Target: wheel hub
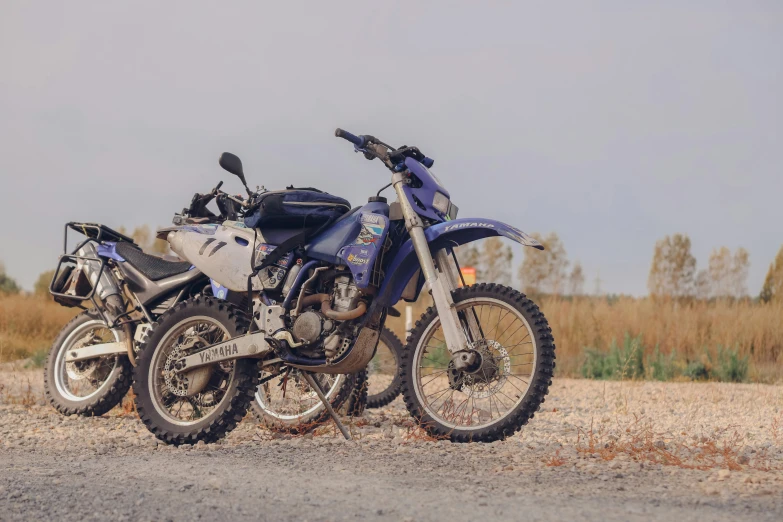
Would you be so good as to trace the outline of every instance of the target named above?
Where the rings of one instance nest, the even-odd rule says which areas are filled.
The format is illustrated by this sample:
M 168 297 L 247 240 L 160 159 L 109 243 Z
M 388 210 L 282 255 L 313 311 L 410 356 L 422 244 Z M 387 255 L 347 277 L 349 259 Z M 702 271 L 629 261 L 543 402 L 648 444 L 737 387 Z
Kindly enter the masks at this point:
M 176 371 L 175 364 L 182 356 L 183 350 L 181 346 L 176 346 L 169 354 L 166 360 L 163 371 L 164 379 L 168 391 L 177 396 L 185 398 L 188 394 L 188 378 L 186 374 Z
M 78 380 L 91 378 L 98 366 L 99 359 L 95 358 L 85 360 L 65 363 L 66 373 L 71 380 Z M 91 332 L 89 335 L 73 345 L 76 350 L 96 343 L 96 339 L 94 332 Z
M 90 359 L 90 360 L 71 362 L 66 362 L 66 373 L 70 379 L 75 380 L 88 379 L 95 373 L 97 366 L 97 359 Z
M 454 358 L 461 357 L 461 363 L 467 363 L 465 370 L 458 370 L 453 358 L 448 364 L 447 371 L 451 388 L 460 391 L 467 387 L 475 398 L 485 398 L 492 395 L 503 386 L 511 369 L 511 362 L 506 349 L 499 342 L 492 340 L 482 340 L 471 343 L 471 349 L 456 354 Z

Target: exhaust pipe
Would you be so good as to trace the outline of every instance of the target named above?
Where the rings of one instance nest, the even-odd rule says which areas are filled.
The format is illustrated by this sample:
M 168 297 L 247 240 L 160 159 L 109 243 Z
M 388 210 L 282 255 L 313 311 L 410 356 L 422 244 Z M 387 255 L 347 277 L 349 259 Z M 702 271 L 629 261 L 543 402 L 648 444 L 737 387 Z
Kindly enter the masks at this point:
M 113 321 L 120 315 L 125 312 L 125 303 L 120 288 L 112 274 L 105 268 L 98 278 L 99 266 L 95 266 L 99 262 L 81 259 L 76 263 L 91 285 L 95 288 L 95 292 L 103 304 L 108 317 Z M 119 329 L 121 340 L 126 346 L 127 354 L 132 365 L 136 366 L 133 337 L 130 324 L 125 324 Z M 88 242 L 76 252 L 80 257 L 98 258 L 97 250 L 92 242 Z
M 331 319 L 341 321 L 355 319 L 359 317 L 365 313 L 367 309 L 367 304 L 363 301 L 359 301 L 356 307 L 352 310 L 341 312 L 333 310 L 330 304 L 331 299 L 328 294 L 322 293 L 304 297 L 301 301 L 301 305 L 297 305 L 299 309 L 321 303 L 321 311 L 323 315 Z

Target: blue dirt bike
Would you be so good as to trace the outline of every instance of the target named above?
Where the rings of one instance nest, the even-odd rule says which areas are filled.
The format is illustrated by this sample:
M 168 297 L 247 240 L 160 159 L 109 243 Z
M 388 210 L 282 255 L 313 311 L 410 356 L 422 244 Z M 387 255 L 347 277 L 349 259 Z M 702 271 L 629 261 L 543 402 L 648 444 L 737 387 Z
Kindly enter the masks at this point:
M 246 412 L 258 387 L 260 374 L 277 375 L 279 391 L 306 384 L 321 397 L 327 410 L 333 413 L 314 375 L 348 374 L 362 370 L 373 357 L 389 309 L 400 300 L 415 301 L 426 284 L 435 304 L 420 317 L 400 360 L 401 388 L 408 411 L 431 435 L 460 442 L 496 440 L 514 434 L 533 416 L 548 392 L 555 365 L 554 341 L 548 323 L 536 305 L 514 289 L 493 283 L 463 286 L 454 247 L 483 238 L 499 236 L 542 250 L 541 244 L 514 227 L 486 218 L 456 219 L 457 210 L 449 193 L 429 169 L 434 162 L 414 146 L 395 148 L 369 135 L 357 136 L 339 129 L 335 135 L 351 142 L 368 160 L 378 159 L 389 169 L 396 200 L 391 205 L 378 194 L 354 209 L 346 200 L 312 188 L 252 192 L 247 186 L 240 159 L 224 152 L 219 165 L 240 178 L 248 193 L 248 200 L 238 200 L 244 220 L 219 223 L 183 224 L 158 231 L 174 252 L 212 279 L 214 296 L 242 292 L 245 298 L 240 306 L 200 295 L 179 303 L 159 317 L 146 336 L 134 372 L 135 403 L 142 420 L 158 438 L 173 444 L 217 441 L 233 428 Z

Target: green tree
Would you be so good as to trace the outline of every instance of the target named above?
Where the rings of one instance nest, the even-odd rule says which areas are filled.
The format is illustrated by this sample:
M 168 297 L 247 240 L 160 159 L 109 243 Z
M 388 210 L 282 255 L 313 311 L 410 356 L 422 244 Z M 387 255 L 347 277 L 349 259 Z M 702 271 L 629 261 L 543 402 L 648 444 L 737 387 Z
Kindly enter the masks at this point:
M 584 295 L 584 288 L 585 278 L 581 264 L 579 261 L 575 262 L 568 279 L 569 291 L 570 295 Z
M 49 289 L 51 281 L 54 275 L 54 270 L 50 270 L 40 274 L 34 286 L 34 291 L 35 295 L 43 297 L 52 297 L 49 293 Z
M 708 271 L 709 279 L 710 295 L 717 298 L 728 297 L 741 298 L 747 294 L 747 279 L 749 267 L 749 253 L 743 248 L 739 248 L 732 254 L 726 246 L 713 250 L 710 256 Z
M 651 295 L 678 298 L 689 297 L 694 294 L 694 281 L 696 269 L 696 261 L 691 252 L 691 242 L 688 236 L 683 234 L 676 234 L 657 241 L 655 247 L 653 260 L 648 279 L 648 288 Z
M 7 275 L 5 271 L 5 267 L 0 261 L 0 294 L 18 294 L 21 290 L 19 286 L 16 281 Z
M 523 264 L 519 268 L 518 274 L 522 284 L 523 291 L 532 294 L 540 294 L 545 293 L 557 295 L 566 291 L 566 284 L 568 280 L 567 269 L 568 265 L 567 254 L 559 237 L 556 233 L 552 232 L 545 237 L 538 233 L 530 234 L 546 248 L 542 251 L 526 248 Z
M 711 285 L 710 276 L 707 270 L 702 269 L 698 271 L 694 280 L 694 295 L 697 299 L 708 300 L 711 296 Z
M 136 227 L 130 235 L 142 250 L 149 253 L 160 254 L 166 254 L 170 253 L 168 242 L 163 240 L 157 239 L 151 229 L 148 225 L 141 225 L 143 226 Z M 120 227 L 119 232 L 126 234 L 124 227 Z
M 491 237 L 483 240 L 482 259 L 483 276 L 487 282 L 491 282 L 506 285 L 511 285 L 511 273 L 513 254 L 511 248 L 507 245 L 498 237 Z
M 476 282 L 492 282 L 507 285 L 511 285 L 511 271 L 513 255 L 512 249 L 498 237 L 490 237 L 478 243 L 473 243 L 461 247 L 458 251 L 458 257 L 461 267 L 472 267 L 476 269 Z
M 783 296 L 783 247 L 781 247 L 774 260 L 771 264 L 768 271 L 759 297 L 762 302 L 769 302 L 775 300 L 780 300 Z
M 476 281 L 479 282 L 483 281 L 483 271 L 481 266 L 482 262 L 480 251 L 475 242 L 459 247 L 457 251 L 457 255 L 460 267 L 473 267 L 476 271 Z

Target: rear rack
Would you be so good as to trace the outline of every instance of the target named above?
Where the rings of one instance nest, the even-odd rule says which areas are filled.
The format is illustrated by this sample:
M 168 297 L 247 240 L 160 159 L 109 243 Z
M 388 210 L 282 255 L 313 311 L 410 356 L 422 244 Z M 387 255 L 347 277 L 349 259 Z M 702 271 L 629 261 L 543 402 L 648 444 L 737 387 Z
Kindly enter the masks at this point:
M 106 259 L 99 257 L 81 256 L 77 253 L 88 243 L 92 241 L 99 244 L 103 241 L 126 241 L 135 245 L 134 239 L 103 225 L 95 223 L 67 222 L 64 228 L 63 254 L 59 257 L 57 266 L 49 287 L 49 291 L 55 301 L 64 306 L 88 309 L 80 303 L 90 299 L 97 310 L 98 305 L 94 297 L 95 292 L 106 265 Z M 71 272 L 78 267 L 80 263 L 97 263 L 101 266 L 97 272 L 94 285 L 88 279 L 87 285 L 81 283 L 81 288 L 75 288 L 73 293 L 65 293 L 65 285 L 71 278 Z M 84 235 L 86 239 L 78 243 L 71 253 L 68 253 L 68 233 L 69 229 Z M 64 269 L 68 271 L 64 277 L 59 277 Z M 77 281 L 74 286 L 79 286 Z

